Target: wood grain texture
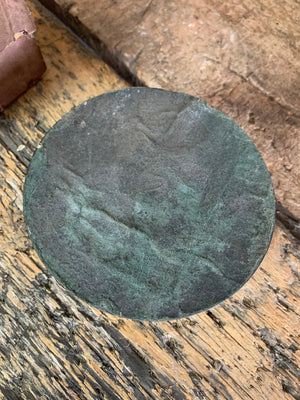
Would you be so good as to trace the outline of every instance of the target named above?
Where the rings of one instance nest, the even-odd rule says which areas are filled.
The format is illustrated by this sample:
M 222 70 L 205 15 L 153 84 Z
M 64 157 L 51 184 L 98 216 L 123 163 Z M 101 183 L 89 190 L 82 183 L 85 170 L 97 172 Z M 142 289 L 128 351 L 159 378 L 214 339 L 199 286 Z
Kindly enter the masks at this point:
M 233 118 L 248 134 L 261 152 L 271 173 L 277 199 L 292 213 L 300 215 L 300 168 L 300 96 L 300 61 L 299 48 L 300 26 L 300 3 L 294 0 L 280 1 L 275 4 L 269 0 L 252 1 L 248 0 L 239 1 L 233 0 L 220 1 L 190 0 L 186 1 L 152 0 L 125 1 L 97 0 L 40 0 L 50 8 L 122 74 L 148 86 L 184 92 L 201 97 Z
M 90 97 L 109 90 L 127 86 L 122 80 L 88 50 L 48 13 L 34 2 L 27 2 L 38 24 L 37 38 L 48 67 L 44 78 L 4 112 L 0 119 L 0 267 L 0 398 L 5 400 L 110 399 L 116 400 L 137 399 L 198 399 L 215 399 L 292 400 L 300 398 L 299 377 L 300 342 L 299 331 L 299 270 L 300 249 L 295 240 L 277 224 L 270 249 L 261 266 L 246 286 L 230 299 L 211 310 L 193 317 L 175 321 L 156 323 L 135 322 L 105 314 L 85 304 L 64 289 L 49 275 L 32 248 L 24 223 L 22 207 L 22 189 L 28 164 L 44 133 L 72 107 Z

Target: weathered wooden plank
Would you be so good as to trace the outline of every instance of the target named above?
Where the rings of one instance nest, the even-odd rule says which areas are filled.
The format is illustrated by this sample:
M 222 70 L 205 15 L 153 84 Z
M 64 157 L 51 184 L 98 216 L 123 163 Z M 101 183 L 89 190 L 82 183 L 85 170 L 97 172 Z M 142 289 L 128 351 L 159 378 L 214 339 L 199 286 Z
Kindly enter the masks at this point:
M 206 313 L 177 321 L 163 322 L 140 322 L 114 317 L 90 307 L 65 290 L 49 275 L 32 248 L 24 223 L 22 208 L 22 188 L 28 163 L 45 132 L 69 109 L 89 97 L 114 88 L 124 87 L 125 83 L 81 44 L 57 21 L 34 2 L 28 2 L 38 23 L 37 37 L 49 68 L 44 79 L 0 115 L 0 188 L 1 192 L 0 221 L 0 398 L 7 399 L 139 399 L 288 399 L 299 399 L 299 308 L 299 244 L 286 232 L 277 225 L 268 255 L 253 277 L 235 296 Z
M 252 1 L 248 0 L 238 1 L 233 0 L 219 1 L 191 0 L 187 1 L 151 0 L 126 1 L 96 0 L 40 0 L 52 10 L 122 74 L 148 86 L 186 92 L 201 97 L 233 118 L 250 136 L 261 152 L 272 175 L 277 199 L 294 214 L 299 215 L 300 209 L 299 169 L 300 155 L 299 141 L 300 123 L 300 79 L 299 75 L 300 63 L 298 40 L 300 33 L 300 6 L 296 0 L 279 1 L 275 4 L 269 0 Z

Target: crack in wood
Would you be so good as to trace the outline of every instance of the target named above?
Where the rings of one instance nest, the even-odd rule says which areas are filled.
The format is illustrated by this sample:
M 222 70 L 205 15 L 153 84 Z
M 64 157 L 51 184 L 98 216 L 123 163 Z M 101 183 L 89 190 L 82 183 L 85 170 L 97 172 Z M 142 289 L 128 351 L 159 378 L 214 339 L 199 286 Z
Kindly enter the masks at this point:
M 277 99 L 274 98 L 274 96 L 270 95 L 265 89 L 254 80 L 254 78 L 251 79 L 253 72 L 249 73 L 246 77 L 243 75 L 237 72 L 236 70 L 229 66 L 228 71 L 233 74 L 240 78 L 243 81 L 247 83 L 251 86 L 256 90 L 260 92 L 269 99 L 273 102 L 277 103 L 279 106 L 288 111 L 291 112 L 294 117 L 300 118 L 300 114 L 296 111 L 286 104 L 285 104 Z

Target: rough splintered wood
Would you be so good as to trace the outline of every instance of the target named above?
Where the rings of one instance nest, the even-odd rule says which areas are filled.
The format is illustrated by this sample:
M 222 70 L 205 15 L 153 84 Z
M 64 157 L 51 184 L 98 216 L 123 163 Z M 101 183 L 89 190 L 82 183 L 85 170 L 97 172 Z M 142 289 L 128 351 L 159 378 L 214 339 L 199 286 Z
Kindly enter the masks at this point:
M 28 163 L 45 132 L 73 106 L 96 94 L 126 86 L 114 73 L 88 51 L 47 13 L 30 2 L 29 5 L 39 25 L 38 39 L 49 67 L 43 80 L 3 113 L 0 120 L 0 174 L 1 196 L 0 231 L 1 266 L 0 279 L 0 399 L 66 400 L 115 399 L 119 400 L 160 399 L 292 400 L 299 399 L 299 318 L 299 247 L 280 227 L 276 227 L 270 249 L 261 267 L 247 285 L 230 300 L 208 312 L 191 318 L 178 321 L 158 323 L 140 323 L 112 317 L 88 306 L 66 292 L 47 273 L 30 245 L 24 224 L 22 206 L 22 188 Z
M 299 196 L 300 162 L 299 140 L 300 120 L 300 81 L 299 77 L 300 61 L 297 42 L 300 32 L 300 6 L 296 0 L 288 0 L 284 2 L 242 0 L 210 1 L 200 0 L 176 1 L 162 0 L 115 1 L 107 0 L 98 1 L 92 0 L 40 0 L 57 14 L 97 51 L 124 74 L 134 78 L 148 86 L 183 92 L 201 97 L 233 118 L 249 135 L 263 155 L 272 176 L 276 197 L 291 212 L 299 216 L 300 210 Z
M 45 65 L 40 51 L 34 38 L 35 26 L 34 22 L 26 5 L 23 0 L 0 0 L 0 111 L 9 104 L 35 82 L 38 80 L 45 70 Z

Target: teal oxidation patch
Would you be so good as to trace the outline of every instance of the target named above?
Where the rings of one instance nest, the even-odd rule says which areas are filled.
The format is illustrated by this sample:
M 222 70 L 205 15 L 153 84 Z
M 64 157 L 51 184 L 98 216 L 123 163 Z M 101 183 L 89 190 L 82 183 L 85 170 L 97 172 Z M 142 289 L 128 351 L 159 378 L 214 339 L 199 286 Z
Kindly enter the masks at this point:
M 260 264 L 268 248 L 274 227 L 275 200 L 270 175 L 259 153 L 249 138 L 229 117 L 214 109 L 201 100 L 185 94 L 146 88 L 131 88 L 101 95 L 82 104 L 63 117 L 47 134 L 33 157 L 24 186 L 24 214 L 33 245 L 46 267 L 65 287 L 87 302 L 105 311 L 133 319 L 154 320 L 178 318 L 197 313 L 210 308 L 229 297 L 244 285 Z

